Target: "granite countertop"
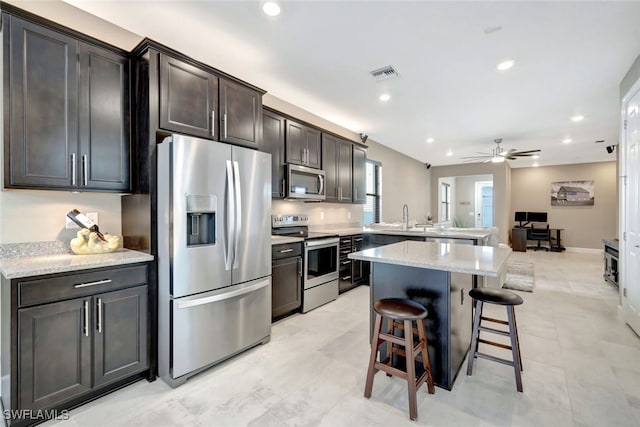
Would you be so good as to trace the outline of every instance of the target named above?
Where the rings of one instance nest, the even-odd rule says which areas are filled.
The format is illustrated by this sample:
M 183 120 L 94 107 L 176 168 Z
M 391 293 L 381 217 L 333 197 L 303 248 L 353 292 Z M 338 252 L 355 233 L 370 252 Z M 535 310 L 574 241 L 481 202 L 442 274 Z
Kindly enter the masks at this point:
M 71 253 L 68 244 L 63 242 L 36 242 L 28 243 L 0 244 L 0 272 L 5 278 L 10 279 L 64 272 L 70 272 L 89 269 L 152 261 L 154 256 L 146 253 L 125 249 L 121 249 L 111 253 L 102 254 L 78 255 Z
M 499 276 L 511 252 L 510 248 L 465 245 L 446 243 L 411 241 L 406 241 L 352 253 L 347 256 L 352 259 L 430 269 L 495 277 Z
M 300 237 L 282 236 L 278 236 L 272 235 L 271 238 L 272 245 L 284 244 L 291 243 L 302 242 L 305 240 L 304 239 Z
M 434 237 L 469 239 L 484 239 L 491 235 L 491 231 L 483 229 L 475 229 L 471 230 L 463 229 L 444 229 L 440 230 L 435 228 L 414 228 L 407 230 L 397 229 L 374 229 L 366 228 L 361 232 L 372 234 L 402 235 L 409 236 Z
M 362 234 L 364 233 L 364 227 L 347 227 L 345 228 L 329 228 L 314 230 L 314 231 L 330 233 L 334 233 L 342 237 L 343 236 Z

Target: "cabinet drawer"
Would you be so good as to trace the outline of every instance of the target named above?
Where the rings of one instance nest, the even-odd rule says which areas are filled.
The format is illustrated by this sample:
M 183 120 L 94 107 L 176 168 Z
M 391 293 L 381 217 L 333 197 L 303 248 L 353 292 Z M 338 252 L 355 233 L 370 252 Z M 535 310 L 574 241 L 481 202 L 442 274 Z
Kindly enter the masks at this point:
M 289 244 L 281 244 L 272 246 L 272 260 L 280 259 L 297 256 L 301 256 L 302 252 L 302 247 L 301 243 L 293 243 Z
M 147 268 L 144 264 L 135 266 L 92 270 L 82 273 L 75 273 L 29 280 L 22 280 L 18 282 L 18 306 L 21 307 L 100 293 L 147 283 Z

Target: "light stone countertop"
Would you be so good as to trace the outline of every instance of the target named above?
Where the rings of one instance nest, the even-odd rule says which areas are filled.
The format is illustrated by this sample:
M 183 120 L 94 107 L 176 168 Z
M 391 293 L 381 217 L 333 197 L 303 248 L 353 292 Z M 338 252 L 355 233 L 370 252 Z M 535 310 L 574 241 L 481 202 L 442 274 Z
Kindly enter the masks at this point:
M 478 275 L 483 276 L 498 277 L 511 253 L 511 249 L 498 247 L 463 245 L 452 243 L 445 243 L 410 241 L 396 243 L 349 254 L 347 258 L 366 261 L 399 265 L 429 269 Z
M 38 242 L 34 243 L 25 243 L 0 245 L 0 272 L 5 278 L 10 279 L 64 272 L 69 272 L 152 261 L 154 259 L 152 255 L 127 249 L 121 249 L 111 253 L 84 255 L 76 255 L 70 252 L 67 244 L 66 253 L 63 249 L 64 245 L 50 242 Z
M 350 228 L 334 228 L 318 229 L 319 232 L 335 233 L 340 236 L 344 236 L 358 234 L 373 234 L 396 235 L 408 236 L 431 237 L 455 238 L 466 239 L 485 239 L 493 233 L 488 229 L 445 229 L 439 230 L 435 228 L 413 228 L 409 230 L 403 230 L 400 228 L 394 228 L 384 229 L 361 227 L 352 227 Z
M 291 243 L 302 242 L 304 241 L 304 239 L 300 237 L 284 236 L 278 236 L 272 235 L 271 238 L 272 245 L 285 244 Z

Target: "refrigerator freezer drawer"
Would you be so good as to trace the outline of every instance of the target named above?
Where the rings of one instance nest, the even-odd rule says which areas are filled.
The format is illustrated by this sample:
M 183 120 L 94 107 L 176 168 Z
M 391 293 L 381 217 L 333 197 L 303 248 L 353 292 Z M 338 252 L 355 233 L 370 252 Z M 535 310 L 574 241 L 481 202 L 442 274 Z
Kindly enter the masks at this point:
M 309 289 L 304 289 L 303 298 L 303 307 L 302 312 L 305 313 L 331 301 L 337 299 L 339 291 L 338 278 L 329 282 L 314 287 Z
M 220 361 L 242 350 L 265 340 L 270 335 L 271 315 L 271 277 L 266 278 L 190 297 L 171 300 L 172 318 L 172 368 L 171 377 L 175 379 Z

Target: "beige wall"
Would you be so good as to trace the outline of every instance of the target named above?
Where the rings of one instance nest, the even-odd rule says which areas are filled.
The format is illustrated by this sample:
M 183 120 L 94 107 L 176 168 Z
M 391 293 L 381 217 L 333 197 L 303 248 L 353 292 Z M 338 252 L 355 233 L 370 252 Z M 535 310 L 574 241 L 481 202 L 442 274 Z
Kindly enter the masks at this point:
M 456 177 L 456 187 L 454 199 L 455 209 L 455 214 L 454 218 L 460 221 L 463 221 L 464 227 L 475 227 L 475 221 L 476 197 L 475 190 L 476 182 L 481 182 L 492 181 L 492 175 L 475 175 L 477 176 L 461 177 Z
M 499 241 L 502 243 L 508 243 L 509 230 L 511 226 L 509 219 L 511 214 L 510 209 L 510 179 L 511 169 L 507 161 L 503 163 L 475 163 L 434 167 L 431 168 L 431 206 L 437 206 L 438 202 L 438 183 L 440 178 L 447 177 L 462 177 L 476 175 L 491 175 L 493 178 L 494 190 L 494 223 L 499 229 Z
M 595 163 L 545 167 L 512 169 L 511 175 L 512 179 L 511 200 L 512 209 L 509 218 L 513 225 L 513 211 L 539 211 L 548 212 L 548 221 L 551 228 L 563 228 L 562 237 L 564 246 L 570 248 L 585 248 L 602 249 L 602 239 L 610 239 L 616 237 L 616 220 L 618 213 L 616 162 Z M 594 180 L 595 199 L 594 206 L 550 206 L 550 186 L 553 181 Z
M 432 210 L 430 200 L 430 186 L 431 174 L 425 164 L 387 147 L 372 141 L 368 141 L 367 157 L 382 164 L 382 221 L 387 222 L 402 221 L 402 206 L 407 203 L 409 210 L 409 219 L 421 223 L 425 222 L 428 212 L 435 216 L 437 212 Z

